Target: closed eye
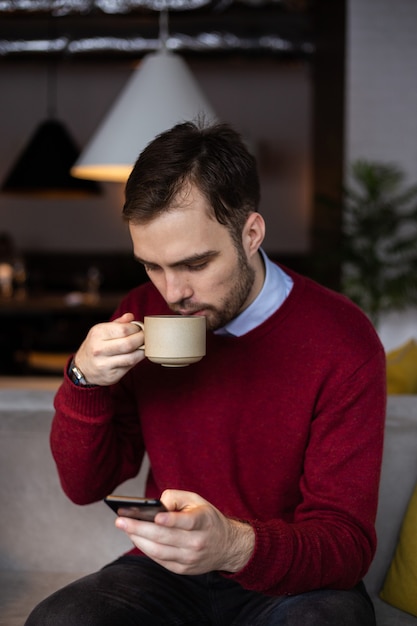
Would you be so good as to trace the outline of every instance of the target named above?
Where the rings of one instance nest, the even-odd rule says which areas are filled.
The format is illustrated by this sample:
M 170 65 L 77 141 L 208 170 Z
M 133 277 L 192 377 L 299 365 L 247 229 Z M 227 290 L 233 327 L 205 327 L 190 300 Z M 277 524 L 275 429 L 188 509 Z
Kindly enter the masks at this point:
M 143 265 L 144 265 L 145 270 L 147 273 L 152 272 L 153 272 L 157 271 L 161 269 L 160 267 L 156 265 L 152 265 L 144 263 Z
M 197 264 L 189 264 L 185 265 L 186 269 L 193 272 L 197 272 L 202 270 L 206 268 L 208 265 L 208 261 L 204 261 Z
M 209 264 L 219 253 L 216 251 L 208 251 L 201 255 L 196 255 L 176 262 L 169 265 L 170 268 L 184 269 L 187 271 L 196 272 L 204 270 Z M 147 273 L 159 271 L 162 269 L 159 265 L 148 262 L 135 256 L 136 260 L 143 265 Z

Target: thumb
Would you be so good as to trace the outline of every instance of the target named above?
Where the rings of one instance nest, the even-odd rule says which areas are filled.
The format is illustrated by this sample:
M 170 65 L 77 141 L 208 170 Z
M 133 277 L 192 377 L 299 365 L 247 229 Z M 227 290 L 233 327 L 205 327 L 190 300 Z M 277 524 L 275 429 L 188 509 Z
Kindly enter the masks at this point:
M 161 496 L 161 500 L 169 511 L 182 511 L 186 509 L 201 505 L 208 504 L 208 502 L 196 493 L 182 490 L 166 489 Z
M 132 313 L 128 312 L 129 313 L 125 313 L 121 316 L 117 318 L 113 319 L 113 322 L 120 323 L 127 323 L 131 322 L 134 318 L 134 316 Z

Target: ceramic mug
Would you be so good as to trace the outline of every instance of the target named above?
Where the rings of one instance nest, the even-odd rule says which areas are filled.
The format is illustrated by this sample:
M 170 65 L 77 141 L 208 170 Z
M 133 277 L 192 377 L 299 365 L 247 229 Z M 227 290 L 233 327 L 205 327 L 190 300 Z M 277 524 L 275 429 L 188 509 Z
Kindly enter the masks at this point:
M 143 330 L 145 338 L 144 343 L 139 349 L 143 349 L 147 358 L 153 362 L 168 367 L 182 367 L 197 362 L 202 359 L 206 352 L 206 318 L 202 316 L 156 315 L 154 316 L 145 316 L 144 321 L 131 322 Z

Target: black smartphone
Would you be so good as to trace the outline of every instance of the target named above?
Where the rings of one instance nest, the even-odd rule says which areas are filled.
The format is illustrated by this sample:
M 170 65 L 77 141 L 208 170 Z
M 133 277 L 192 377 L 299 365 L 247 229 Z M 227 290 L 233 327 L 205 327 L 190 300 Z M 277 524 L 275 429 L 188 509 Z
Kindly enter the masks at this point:
M 158 512 L 166 511 L 166 508 L 159 499 L 154 499 L 143 497 L 139 497 L 123 496 L 114 494 L 106 497 L 104 501 L 116 514 L 120 516 L 133 518 L 139 520 L 152 522 Z

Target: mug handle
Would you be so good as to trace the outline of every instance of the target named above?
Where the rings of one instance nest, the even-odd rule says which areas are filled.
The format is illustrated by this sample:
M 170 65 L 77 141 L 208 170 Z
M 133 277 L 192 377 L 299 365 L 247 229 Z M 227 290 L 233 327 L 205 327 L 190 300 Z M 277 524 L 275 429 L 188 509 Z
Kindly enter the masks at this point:
M 137 326 L 144 332 L 144 323 L 139 321 L 133 321 L 129 323 L 136 325 Z M 138 349 L 143 350 L 145 350 L 145 344 L 142 344 L 144 345 L 138 347 Z

